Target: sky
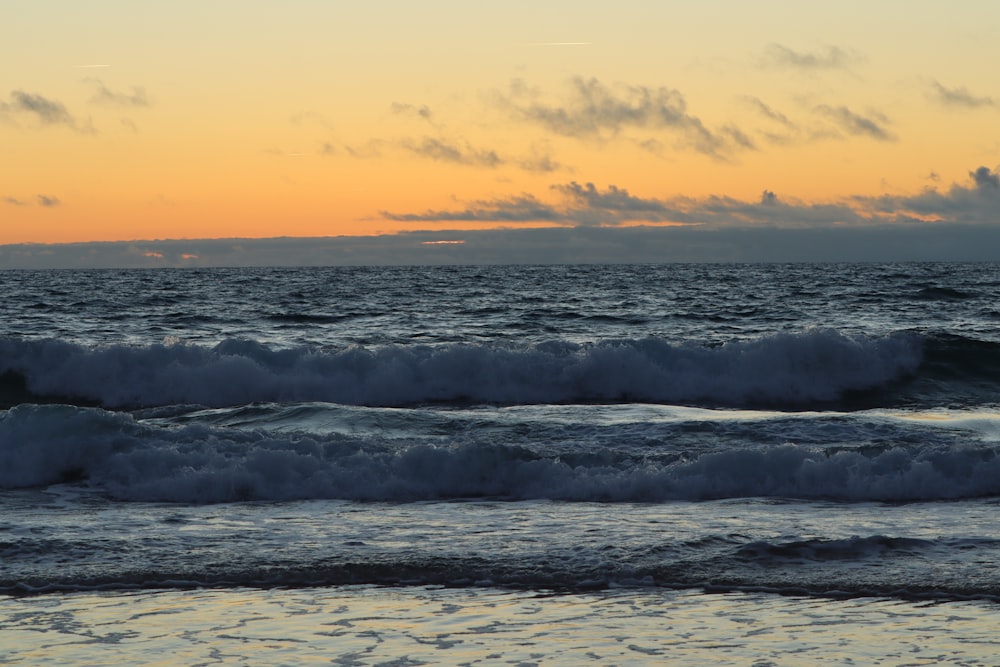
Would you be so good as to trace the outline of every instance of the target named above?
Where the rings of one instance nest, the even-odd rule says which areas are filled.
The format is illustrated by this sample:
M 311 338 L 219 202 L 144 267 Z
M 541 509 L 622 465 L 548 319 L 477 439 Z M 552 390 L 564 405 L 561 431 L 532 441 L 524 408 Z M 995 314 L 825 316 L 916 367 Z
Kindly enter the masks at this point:
M 623 261 L 757 261 L 1000 258 L 1000 39 L 1000 3 L 967 0 L 810 3 L 782 1 L 466 1 L 157 0 L 3 0 L 0 14 L 0 267 Z

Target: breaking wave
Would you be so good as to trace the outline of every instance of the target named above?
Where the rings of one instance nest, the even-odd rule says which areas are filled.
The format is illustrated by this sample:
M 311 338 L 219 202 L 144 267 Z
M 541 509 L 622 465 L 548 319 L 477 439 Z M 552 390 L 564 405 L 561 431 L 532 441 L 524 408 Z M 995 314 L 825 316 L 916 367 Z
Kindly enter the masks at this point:
M 316 401 L 367 406 L 408 406 L 432 403 L 536 404 L 617 401 L 739 407 L 761 406 L 794 409 L 844 401 L 857 393 L 881 389 L 916 374 L 924 358 L 924 338 L 909 332 L 880 337 L 848 335 L 827 328 L 707 346 L 692 342 L 673 343 L 660 338 L 622 339 L 586 344 L 557 341 L 521 346 L 469 344 L 359 346 L 333 350 L 310 347 L 274 349 L 252 340 L 230 339 L 212 347 L 176 343 L 139 346 L 117 344 L 93 347 L 57 340 L 0 338 L 0 400 L 7 403 L 56 401 L 118 409 L 181 404 L 221 407 L 260 402 Z
M 200 425 L 168 426 L 138 421 L 127 414 L 63 405 L 22 405 L 7 411 L 0 420 L 0 488 L 43 486 L 64 482 L 85 483 L 121 500 L 209 503 L 249 500 L 333 499 L 402 502 L 486 497 L 509 500 L 537 499 L 608 502 L 652 502 L 751 497 L 773 497 L 859 501 L 918 501 L 1000 495 L 1000 451 L 994 444 L 970 441 L 967 445 L 888 446 L 883 448 L 824 449 L 787 444 L 739 447 L 702 453 L 656 457 L 655 453 L 628 455 L 607 450 L 585 458 L 569 459 L 512 442 L 480 442 L 465 436 L 435 440 L 329 434 L 277 433 Z

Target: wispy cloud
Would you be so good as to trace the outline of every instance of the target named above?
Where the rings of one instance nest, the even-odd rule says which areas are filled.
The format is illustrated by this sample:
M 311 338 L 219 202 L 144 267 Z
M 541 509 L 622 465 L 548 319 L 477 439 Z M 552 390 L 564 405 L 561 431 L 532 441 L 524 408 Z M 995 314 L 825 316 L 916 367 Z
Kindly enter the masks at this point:
M 995 107 L 996 103 L 992 98 L 985 96 L 979 96 L 972 94 L 966 87 L 947 88 L 935 80 L 931 85 L 932 86 L 931 97 L 945 106 L 966 108 L 973 109 L 985 107 Z
M 433 113 L 429 107 L 425 105 L 417 106 L 406 103 L 393 102 L 390 107 L 392 114 L 415 116 L 425 120 L 431 120 Z
M 732 126 L 721 132 L 711 131 L 700 118 L 688 111 L 686 100 L 680 91 L 663 86 L 653 87 L 638 85 L 608 85 L 595 78 L 574 77 L 570 80 L 568 92 L 560 101 L 549 101 L 520 81 L 514 81 L 507 92 L 494 94 L 494 102 L 517 120 L 537 125 L 556 135 L 588 140 L 608 140 L 631 130 L 645 133 L 639 144 L 649 139 L 649 132 L 665 132 L 674 136 L 678 147 L 717 157 L 733 150 L 745 149 L 752 145 L 740 131 Z
M 52 195 L 38 194 L 33 200 L 36 205 L 49 208 L 58 206 L 62 204 L 61 200 Z M 33 203 L 28 201 L 11 196 L 6 196 L 0 199 L 3 203 L 14 206 L 27 206 Z
M 797 129 L 797 125 L 793 122 L 783 113 L 776 110 L 758 98 L 753 96 L 749 96 L 744 99 L 759 113 L 766 118 L 788 129 L 792 130 Z
M 806 51 L 797 51 L 783 45 L 776 43 L 769 45 L 765 50 L 760 62 L 767 67 L 776 67 L 796 69 L 810 71 L 839 69 L 848 71 L 851 65 L 860 61 L 860 56 L 836 46 L 829 46 L 822 50 L 814 52 Z
M 814 109 L 819 113 L 834 122 L 837 127 L 853 136 L 862 136 L 882 141 L 895 141 L 895 136 L 884 127 L 888 122 L 887 118 L 876 112 L 866 116 L 857 113 L 845 106 L 839 106 L 819 105 Z
M 400 145 L 409 152 L 432 160 L 457 164 L 493 168 L 501 166 L 505 162 L 494 150 L 474 147 L 466 143 L 461 144 L 444 140 L 439 138 L 425 136 L 417 140 L 409 139 L 401 140 Z
M 144 88 L 140 86 L 131 86 L 129 92 L 114 91 L 110 89 L 99 79 L 89 79 L 89 82 L 93 84 L 96 88 L 94 95 L 90 99 L 90 103 L 127 107 L 138 107 L 142 108 L 150 106 L 150 102 L 147 94 Z
M 348 144 L 341 146 L 328 142 L 322 143 L 319 153 L 326 156 L 338 155 L 342 152 L 348 156 L 359 159 L 370 159 L 382 157 L 388 152 L 401 150 L 412 156 L 437 162 L 476 168 L 495 169 L 510 167 L 530 172 L 547 173 L 568 169 L 546 150 L 536 145 L 524 154 L 503 153 L 493 148 L 475 145 L 463 138 L 426 135 L 419 137 L 406 137 L 391 139 L 371 139 L 361 144 Z

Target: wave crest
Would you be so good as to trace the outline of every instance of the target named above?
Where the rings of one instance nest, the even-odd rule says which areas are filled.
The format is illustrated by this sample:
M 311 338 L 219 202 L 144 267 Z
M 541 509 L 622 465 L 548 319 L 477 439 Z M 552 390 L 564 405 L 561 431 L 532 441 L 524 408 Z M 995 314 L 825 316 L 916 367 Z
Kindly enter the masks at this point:
M 708 347 L 691 342 L 672 343 L 660 338 L 622 339 L 583 344 L 560 341 L 520 346 L 461 344 L 359 347 L 331 350 L 309 347 L 273 349 L 252 340 L 231 339 L 212 347 L 181 344 L 84 346 L 56 340 L 0 339 L 0 373 L 6 373 L 8 393 L 15 392 L 19 381 L 27 395 L 20 400 L 54 398 L 113 408 L 192 404 L 220 407 L 259 402 L 317 401 L 368 406 L 403 406 L 437 402 L 515 404 L 626 401 L 737 406 L 802 407 L 837 401 L 849 394 L 879 388 L 914 373 L 922 361 L 922 338 L 908 333 L 877 337 L 847 335 L 830 329 L 818 329 Z

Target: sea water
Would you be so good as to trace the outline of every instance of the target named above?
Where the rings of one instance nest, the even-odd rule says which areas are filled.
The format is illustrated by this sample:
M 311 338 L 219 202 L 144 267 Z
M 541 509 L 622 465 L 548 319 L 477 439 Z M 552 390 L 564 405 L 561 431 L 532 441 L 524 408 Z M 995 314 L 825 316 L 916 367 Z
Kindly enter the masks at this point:
M 341 636 L 326 654 L 373 665 L 419 653 L 365 641 L 379 632 L 442 641 L 452 657 L 406 659 L 470 664 L 491 655 L 545 664 L 590 652 L 597 664 L 641 664 L 680 648 L 655 632 L 701 604 L 702 648 L 731 641 L 738 665 L 763 645 L 750 640 L 794 617 L 849 618 L 867 608 L 876 617 L 922 618 L 871 644 L 871 652 L 926 625 L 939 643 L 966 618 L 977 618 L 962 649 L 946 653 L 959 664 L 988 664 L 999 648 L 980 630 L 1000 618 L 1000 528 L 995 520 L 1000 494 L 1000 264 L 921 264 L 428 267 L 4 272 L 0 348 L 0 635 L 0 659 L 29 662 L 62 645 L 54 636 L 130 638 L 148 612 L 212 652 L 199 631 L 260 614 L 276 627 L 260 636 L 294 638 L 302 604 L 323 612 L 307 634 L 314 642 L 333 626 Z M 498 627 L 500 608 L 517 615 L 533 649 L 518 654 L 470 628 Z M 924 635 L 921 658 L 947 662 L 938 645 Z M 119 630 L 102 634 L 101 608 L 115 610 Z M 688 663 L 720 662 L 725 651 L 704 649 Z M 830 659 L 875 663 L 842 647 Z M 345 638 L 362 617 L 378 625 Z M 217 610 L 198 618 L 198 605 L 209 599 Z M 752 625 L 702 621 L 752 617 Z M 771 659 L 802 644 L 771 648 Z

